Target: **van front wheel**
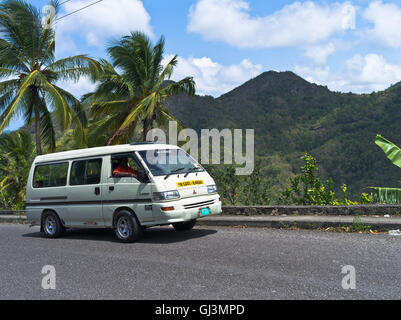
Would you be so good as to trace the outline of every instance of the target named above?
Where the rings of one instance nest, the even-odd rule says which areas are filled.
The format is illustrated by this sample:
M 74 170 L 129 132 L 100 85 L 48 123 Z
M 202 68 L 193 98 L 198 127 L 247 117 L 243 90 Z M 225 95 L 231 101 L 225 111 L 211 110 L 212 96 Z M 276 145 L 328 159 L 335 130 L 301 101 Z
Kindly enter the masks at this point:
M 115 219 L 114 231 L 117 237 L 120 241 L 125 243 L 134 242 L 140 239 L 142 235 L 142 229 L 136 217 L 132 215 L 129 211 L 121 210 L 117 215 Z
M 185 222 L 174 223 L 172 224 L 175 229 L 179 231 L 183 231 L 190 230 L 194 227 L 196 223 L 196 219 L 193 219 L 193 220 Z

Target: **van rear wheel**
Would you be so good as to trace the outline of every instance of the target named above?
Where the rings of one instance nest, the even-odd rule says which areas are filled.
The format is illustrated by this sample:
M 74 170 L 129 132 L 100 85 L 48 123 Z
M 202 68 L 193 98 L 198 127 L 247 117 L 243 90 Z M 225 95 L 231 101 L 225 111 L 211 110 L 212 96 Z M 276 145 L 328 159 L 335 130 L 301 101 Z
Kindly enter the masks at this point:
M 122 209 L 115 218 L 114 232 L 119 241 L 126 243 L 134 242 L 138 240 L 142 237 L 143 230 L 138 221 L 136 217 L 128 211 Z
M 45 213 L 44 214 L 42 221 L 42 228 L 44 232 L 45 237 L 50 238 L 57 238 L 61 236 L 64 233 L 65 229 L 60 220 L 58 216 L 53 212 L 49 211 Z
M 195 225 L 197 220 L 195 219 L 193 219 L 193 220 L 185 222 L 174 223 L 172 224 L 174 228 L 178 231 L 182 231 L 191 230 Z

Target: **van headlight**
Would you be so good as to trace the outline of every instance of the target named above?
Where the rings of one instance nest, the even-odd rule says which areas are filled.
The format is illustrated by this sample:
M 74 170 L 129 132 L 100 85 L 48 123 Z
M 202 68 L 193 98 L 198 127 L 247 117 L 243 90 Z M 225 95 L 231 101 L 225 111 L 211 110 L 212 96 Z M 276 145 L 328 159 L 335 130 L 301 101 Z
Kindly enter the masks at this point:
M 208 191 L 209 195 L 211 193 L 216 193 L 217 191 L 217 186 L 215 185 L 209 185 L 208 187 Z
M 180 196 L 177 190 L 171 190 L 173 191 L 161 192 L 154 192 L 153 195 L 154 200 L 169 200 L 176 199 L 180 198 Z

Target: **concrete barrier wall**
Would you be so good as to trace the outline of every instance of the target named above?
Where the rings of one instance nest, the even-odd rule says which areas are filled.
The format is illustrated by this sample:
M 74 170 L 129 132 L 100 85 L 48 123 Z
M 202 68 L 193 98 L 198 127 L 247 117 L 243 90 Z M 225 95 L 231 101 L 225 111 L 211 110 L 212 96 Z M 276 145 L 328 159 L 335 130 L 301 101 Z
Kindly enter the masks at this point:
M 25 215 L 25 211 L 23 210 L 10 210 L 0 209 L 0 215 Z
M 373 204 L 375 205 L 359 205 L 347 206 L 343 205 L 339 206 L 223 206 L 223 215 L 283 215 L 283 214 L 288 215 L 353 215 L 357 214 L 362 215 L 401 215 L 401 205 Z
M 401 205 L 392 205 L 376 204 L 374 205 L 332 206 L 256 206 L 223 206 L 223 215 L 243 215 L 247 216 L 256 215 L 328 215 L 353 215 L 357 214 L 362 215 L 383 215 L 388 214 L 392 216 L 397 215 L 401 215 Z M 0 215 L 21 215 L 26 214 L 22 211 L 0 210 Z

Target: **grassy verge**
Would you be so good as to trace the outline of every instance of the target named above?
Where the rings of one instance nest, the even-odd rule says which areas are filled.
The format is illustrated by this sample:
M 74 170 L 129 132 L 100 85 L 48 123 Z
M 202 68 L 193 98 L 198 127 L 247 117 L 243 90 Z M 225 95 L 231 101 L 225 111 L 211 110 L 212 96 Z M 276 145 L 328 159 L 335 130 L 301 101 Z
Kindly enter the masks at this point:
M 25 220 L 19 219 L 1 219 L 1 216 L 0 219 L 0 223 L 15 224 L 27 224 L 29 223 Z

